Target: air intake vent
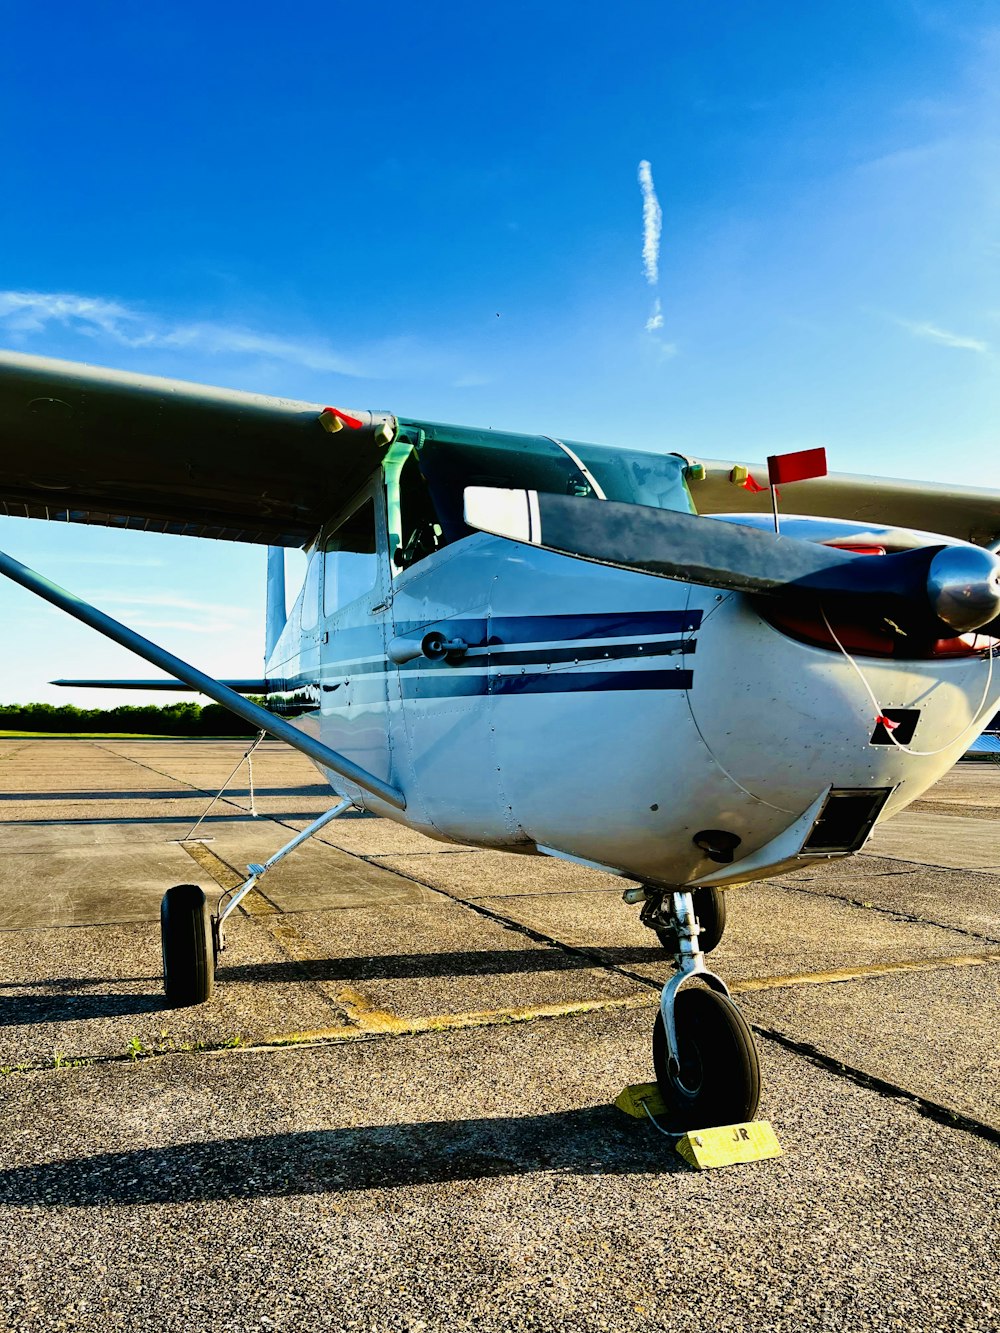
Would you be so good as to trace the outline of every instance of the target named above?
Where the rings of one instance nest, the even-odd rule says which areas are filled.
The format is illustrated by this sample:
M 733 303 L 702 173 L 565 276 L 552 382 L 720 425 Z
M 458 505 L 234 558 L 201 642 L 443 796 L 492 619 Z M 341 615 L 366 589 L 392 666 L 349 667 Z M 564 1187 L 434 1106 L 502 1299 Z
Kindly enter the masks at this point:
M 893 788 L 857 789 L 842 789 L 832 788 L 802 849 L 804 853 L 850 853 L 861 847 L 869 834 Z

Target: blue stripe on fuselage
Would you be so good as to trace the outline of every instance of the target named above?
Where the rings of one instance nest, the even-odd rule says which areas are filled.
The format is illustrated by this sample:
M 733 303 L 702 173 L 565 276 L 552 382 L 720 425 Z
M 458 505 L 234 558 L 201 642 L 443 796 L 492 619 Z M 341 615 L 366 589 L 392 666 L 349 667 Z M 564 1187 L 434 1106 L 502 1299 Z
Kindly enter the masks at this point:
M 404 699 L 419 699 L 503 695 L 652 690 L 686 690 L 692 685 L 691 670 L 676 669 L 668 671 L 660 670 L 588 672 L 575 671 L 533 672 L 501 675 L 437 672 L 401 677 L 401 687 Z
M 572 614 L 544 616 L 492 616 L 489 622 L 490 644 L 541 642 L 559 640 L 653 636 L 691 632 L 699 627 L 702 617 L 702 610 L 661 612 L 628 612 Z
M 657 636 L 689 634 L 701 625 L 702 611 L 677 611 L 612 612 L 529 616 L 457 617 L 431 621 L 397 621 L 393 630 L 398 637 L 438 628 L 476 648 L 500 651 L 433 664 L 420 657 L 399 668 L 403 697 L 448 697 L 466 695 L 614 690 L 686 689 L 691 685 L 691 670 L 594 672 L 580 671 L 503 673 L 496 668 L 525 664 L 541 666 L 579 660 L 581 665 L 598 656 L 611 660 L 693 653 L 697 640 L 682 637 L 656 642 Z M 378 677 L 394 668 L 382 657 L 375 659 L 371 650 L 381 643 L 381 625 L 331 628 L 335 646 L 375 660 L 362 661 L 343 658 L 324 663 L 324 692 L 333 692 L 344 678 Z M 612 644 L 607 640 L 643 636 L 643 644 Z M 553 646 L 559 642 L 579 642 L 580 649 Z M 474 674 L 489 666 L 490 674 Z

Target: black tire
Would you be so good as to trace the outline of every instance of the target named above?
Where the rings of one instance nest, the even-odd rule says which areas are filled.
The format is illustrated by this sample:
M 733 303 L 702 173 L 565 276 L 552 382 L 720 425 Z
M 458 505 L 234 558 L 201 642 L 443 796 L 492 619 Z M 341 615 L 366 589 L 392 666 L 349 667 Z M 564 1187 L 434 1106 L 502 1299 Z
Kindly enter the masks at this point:
M 203 1003 L 211 997 L 214 987 L 214 953 L 212 928 L 207 900 L 199 885 L 184 884 L 170 888 L 162 898 L 160 915 L 164 984 L 168 1008 L 179 1008 Z
M 702 952 L 710 952 L 716 948 L 723 936 L 726 924 L 726 907 L 725 894 L 718 889 L 710 886 L 692 890 L 694 910 L 700 926 L 699 943 Z M 675 932 L 667 927 L 659 927 L 655 932 L 660 943 L 667 952 L 674 953 L 677 947 L 677 938 Z
M 678 1132 L 751 1121 L 758 1108 L 760 1093 L 760 1064 L 752 1032 L 738 1009 L 727 997 L 700 985 L 692 985 L 676 994 L 675 1017 L 681 1065 L 679 1082 L 669 1069 L 662 1013 L 657 1015 L 653 1036 L 653 1060 L 657 1083 L 666 1108 L 666 1126 Z

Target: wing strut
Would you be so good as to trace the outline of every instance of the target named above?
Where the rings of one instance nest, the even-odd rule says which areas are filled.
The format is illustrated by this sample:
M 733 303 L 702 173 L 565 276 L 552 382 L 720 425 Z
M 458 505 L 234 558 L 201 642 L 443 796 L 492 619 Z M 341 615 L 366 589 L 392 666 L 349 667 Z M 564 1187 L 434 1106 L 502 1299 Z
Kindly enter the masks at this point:
M 230 689 L 29 568 L 0 550 L 0 573 L 161 669 L 228 709 L 256 729 L 265 731 L 303 753 L 314 762 L 334 772 L 397 809 L 405 809 L 406 803 L 402 793 L 355 763 Z

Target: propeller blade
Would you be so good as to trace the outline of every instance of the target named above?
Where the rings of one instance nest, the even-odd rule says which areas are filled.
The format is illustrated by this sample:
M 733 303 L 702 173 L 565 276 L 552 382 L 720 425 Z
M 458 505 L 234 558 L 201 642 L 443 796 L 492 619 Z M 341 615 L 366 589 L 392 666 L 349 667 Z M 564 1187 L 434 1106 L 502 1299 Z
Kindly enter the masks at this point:
M 590 561 L 676 580 L 741 592 L 785 597 L 797 595 L 866 599 L 876 603 L 880 613 L 930 633 L 966 633 L 1000 618 L 1000 558 L 985 549 L 971 546 L 934 546 L 887 555 L 863 555 L 706 517 L 621 502 L 602 501 L 531 491 L 469 486 L 465 492 L 465 517 L 470 527 Z

